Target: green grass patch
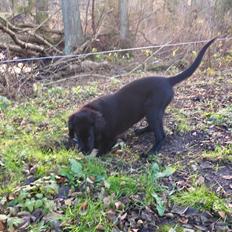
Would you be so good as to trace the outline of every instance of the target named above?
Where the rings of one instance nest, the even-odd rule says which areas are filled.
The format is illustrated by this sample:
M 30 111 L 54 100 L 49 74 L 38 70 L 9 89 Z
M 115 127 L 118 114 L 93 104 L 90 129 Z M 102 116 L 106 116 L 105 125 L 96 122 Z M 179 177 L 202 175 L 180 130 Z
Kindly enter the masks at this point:
M 184 133 L 190 131 L 191 129 L 190 125 L 188 121 L 188 116 L 181 110 L 176 108 L 172 108 L 171 111 L 173 118 L 174 116 L 176 126 L 176 130 L 179 132 Z
M 85 170 L 84 168 L 85 174 L 86 176 L 93 177 L 93 178 L 97 183 L 102 181 L 106 179 L 107 177 L 107 172 L 105 167 L 100 160 L 96 158 L 92 158 L 86 157 L 85 166 Z
M 161 226 L 160 226 L 158 230 L 156 231 L 159 232 L 183 232 L 185 231 L 184 228 L 179 225 L 165 224 Z
M 219 111 L 215 112 L 207 112 L 205 115 L 209 124 L 214 125 L 222 126 L 226 126 L 230 128 L 232 128 L 232 107 L 231 105 L 227 107 L 219 109 Z
M 202 186 L 198 187 L 193 187 L 191 188 L 187 191 L 180 192 L 173 196 L 172 199 L 174 203 L 186 206 L 190 206 L 198 209 L 203 211 L 220 212 L 231 213 L 231 208 L 230 210 L 228 206 L 224 199 L 223 199 L 218 196 L 212 191 L 206 187 L 205 186 Z
M 137 182 L 135 178 L 127 176 L 119 175 L 117 176 L 110 176 L 106 181 L 106 186 L 108 189 L 109 193 L 114 193 L 116 197 L 125 196 L 129 196 L 136 193 L 138 189 Z
M 72 90 L 73 94 L 77 95 L 77 97 L 83 100 L 88 99 L 90 97 L 95 97 L 97 95 L 98 91 L 97 84 L 95 83 L 90 84 L 92 85 L 82 86 L 76 86 L 72 88 Z
M 202 154 L 202 157 L 205 158 L 215 160 L 219 160 L 232 162 L 232 145 L 229 145 L 225 147 L 217 146 L 214 151 L 207 151 Z
M 62 220 L 64 223 L 64 229 L 70 231 L 74 232 L 99 231 L 104 231 L 108 232 L 112 231 L 113 225 L 107 220 L 106 215 L 104 211 L 104 207 L 102 202 L 100 201 L 94 201 L 89 198 L 85 198 L 87 199 L 79 199 L 77 204 L 73 207 L 69 207 L 66 211 L 64 217 L 63 216 Z M 101 230 L 98 229 L 101 228 Z

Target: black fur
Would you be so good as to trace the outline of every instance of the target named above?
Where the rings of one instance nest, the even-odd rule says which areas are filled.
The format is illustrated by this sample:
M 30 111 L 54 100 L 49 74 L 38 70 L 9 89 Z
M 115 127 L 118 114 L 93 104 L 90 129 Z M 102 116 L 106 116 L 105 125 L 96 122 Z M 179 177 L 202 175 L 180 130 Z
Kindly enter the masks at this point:
M 149 131 L 154 131 L 155 142 L 149 153 L 153 153 L 159 151 L 164 140 L 165 136 L 163 125 L 163 116 L 166 108 L 173 98 L 174 95 L 173 86 L 191 76 L 198 67 L 208 47 L 214 42 L 216 38 L 214 38 L 204 45 L 204 46 L 200 51 L 191 66 L 179 74 L 168 78 L 164 77 L 147 77 L 132 82 L 113 94 L 101 97 L 89 103 L 83 107 L 77 112 L 73 114 L 69 117 L 69 136 L 71 140 L 75 139 L 81 151 L 85 153 L 90 153 L 93 148 L 98 148 L 98 155 L 106 153 L 110 150 L 115 143 L 117 136 L 145 117 L 148 123 L 147 127 L 136 131 L 137 135 Z

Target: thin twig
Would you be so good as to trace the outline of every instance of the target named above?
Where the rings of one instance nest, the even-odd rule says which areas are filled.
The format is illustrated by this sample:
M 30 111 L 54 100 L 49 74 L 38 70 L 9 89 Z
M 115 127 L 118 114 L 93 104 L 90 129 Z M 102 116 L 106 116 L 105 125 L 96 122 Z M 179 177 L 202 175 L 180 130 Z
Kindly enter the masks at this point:
M 46 24 L 47 20 L 48 21 L 60 11 L 60 8 L 56 10 L 53 14 L 48 17 L 39 25 L 34 29 L 35 32 L 39 29 L 45 24 Z
M 62 82 L 75 79 L 80 78 L 86 77 L 90 77 L 105 78 L 109 78 L 108 76 L 97 74 L 89 73 L 91 74 L 85 74 L 73 76 L 57 80 L 58 81 L 53 81 L 45 83 L 43 83 L 44 86 L 48 86 L 56 84 Z
M 138 69 L 145 64 L 155 55 L 162 49 L 172 41 L 168 42 L 164 44 L 157 50 L 148 57 L 141 63 L 132 69 L 130 72 L 120 75 L 113 76 L 112 78 L 116 78 L 126 76 L 131 74 L 137 70 Z

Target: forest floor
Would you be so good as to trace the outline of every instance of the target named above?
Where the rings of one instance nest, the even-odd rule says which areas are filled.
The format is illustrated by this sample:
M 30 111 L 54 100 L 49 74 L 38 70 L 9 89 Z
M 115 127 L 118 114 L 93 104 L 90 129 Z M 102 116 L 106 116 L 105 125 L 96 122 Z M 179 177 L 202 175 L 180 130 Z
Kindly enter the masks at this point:
M 35 95 L 19 101 L 11 101 L 1 96 L 0 104 L 0 231 L 114 231 L 148 232 L 157 231 L 167 232 L 174 231 L 232 231 L 232 94 L 232 73 L 214 72 L 210 70 L 204 72 L 202 67 L 190 78 L 175 88 L 176 95 L 165 115 L 165 129 L 167 133 L 167 139 L 159 154 L 143 159 L 139 156 L 151 147 L 153 140 L 152 134 L 145 134 L 139 137 L 134 135 L 134 129 L 143 126 L 145 122 L 140 122 L 123 135 L 111 153 L 101 157 L 85 156 L 75 150 L 68 150 L 65 146 L 67 139 L 67 119 L 70 114 L 79 108 L 85 103 L 97 97 L 114 91 L 133 80 L 144 77 L 147 73 L 134 74 L 129 77 L 108 79 L 102 78 L 73 80 L 38 91 Z M 219 62 L 232 62 L 228 57 Z

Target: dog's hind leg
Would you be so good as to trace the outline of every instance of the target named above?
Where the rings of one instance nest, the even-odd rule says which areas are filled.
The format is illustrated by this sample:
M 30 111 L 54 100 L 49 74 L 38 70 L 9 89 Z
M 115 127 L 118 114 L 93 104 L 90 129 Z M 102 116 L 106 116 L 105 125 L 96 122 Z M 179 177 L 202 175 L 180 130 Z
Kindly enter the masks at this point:
M 149 152 L 151 155 L 151 153 L 155 153 L 159 151 L 163 143 L 165 138 L 165 134 L 163 126 L 163 120 L 164 110 L 159 108 L 160 109 L 150 109 L 150 113 L 149 111 L 146 117 L 147 117 L 147 121 L 149 125 L 149 126 L 154 133 L 155 140 L 154 144 L 152 148 Z

